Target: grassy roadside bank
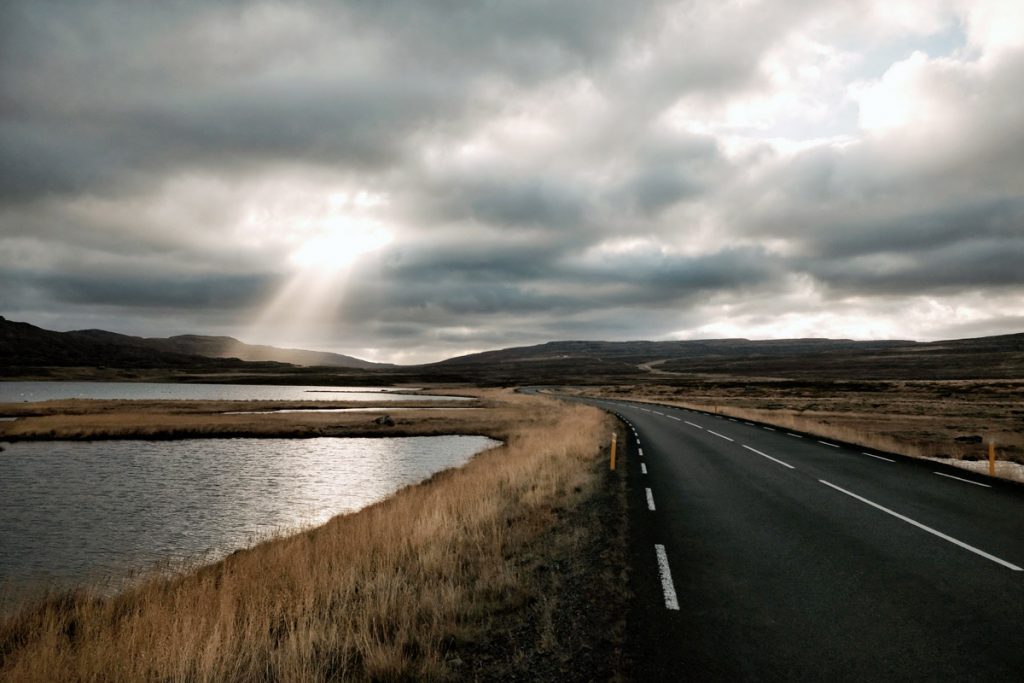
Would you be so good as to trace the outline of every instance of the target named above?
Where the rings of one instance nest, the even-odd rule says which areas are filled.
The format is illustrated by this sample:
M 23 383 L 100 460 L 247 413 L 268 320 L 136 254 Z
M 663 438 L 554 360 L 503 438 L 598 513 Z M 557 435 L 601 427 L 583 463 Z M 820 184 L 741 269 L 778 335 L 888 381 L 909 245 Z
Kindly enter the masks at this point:
M 610 398 L 644 400 L 711 412 L 767 424 L 915 458 L 936 458 L 973 471 L 986 471 L 988 441 L 996 442 L 997 476 L 1022 481 L 1024 471 L 1024 381 L 993 381 L 979 380 L 931 381 L 772 382 L 734 378 L 727 380 L 695 382 L 692 386 L 605 387 L 599 390 L 583 392 Z
M 621 671 L 625 590 L 619 574 L 624 564 L 624 479 L 607 472 L 602 450 L 614 421 L 597 409 L 502 393 L 488 411 L 466 411 L 464 428 L 488 420 L 491 429 L 474 432 L 503 437 L 506 445 L 481 454 L 461 469 L 448 471 L 355 514 L 338 517 L 308 532 L 264 543 L 195 572 L 169 579 L 152 578 L 114 598 L 100 598 L 83 592 L 31 607 L 0 623 L 0 678 L 13 681 L 86 680 L 305 680 L 606 679 Z

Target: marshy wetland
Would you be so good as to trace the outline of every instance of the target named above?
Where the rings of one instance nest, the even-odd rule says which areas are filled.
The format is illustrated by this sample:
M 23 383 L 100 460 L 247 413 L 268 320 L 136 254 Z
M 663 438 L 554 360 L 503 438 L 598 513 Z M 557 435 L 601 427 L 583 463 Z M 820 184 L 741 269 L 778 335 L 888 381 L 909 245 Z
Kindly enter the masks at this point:
M 465 390 L 476 410 L 412 410 L 396 412 L 390 424 L 380 424 L 375 413 L 292 413 L 224 415 L 241 407 L 238 401 L 55 401 L 24 408 L 21 419 L 0 425 L 13 445 L 0 458 L 25 448 L 53 448 L 55 435 L 94 442 L 60 444 L 95 449 L 133 443 L 145 449 L 195 447 L 197 435 L 266 437 L 260 441 L 296 454 L 296 461 L 270 467 L 278 480 L 297 476 L 311 449 L 335 436 L 372 436 L 382 449 L 390 436 L 475 435 L 471 450 L 502 442 L 458 467 L 447 469 L 351 514 L 336 515 L 318 527 L 262 542 L 208 565 L 176 574 L 144 573 L 118 593 L 96 585 L 55 593 L 22 605 L 0 621 L 0 680 L 188 679 L 203 680 L 448 679 L 497 675 L 519 678 L 545 671 L 556 677 L 569 661 L 583 677 L 606 677 L 622 667 L 626 591 L 624 587 L 625 479 L 607 470 L 606 436 L 615 428 L 611 418 L 596 409 L 498 390 Z M 290 403 L 250 401 L 247 408 L 282 409 Z M 570 555 L 587 561 L 564 564 Z

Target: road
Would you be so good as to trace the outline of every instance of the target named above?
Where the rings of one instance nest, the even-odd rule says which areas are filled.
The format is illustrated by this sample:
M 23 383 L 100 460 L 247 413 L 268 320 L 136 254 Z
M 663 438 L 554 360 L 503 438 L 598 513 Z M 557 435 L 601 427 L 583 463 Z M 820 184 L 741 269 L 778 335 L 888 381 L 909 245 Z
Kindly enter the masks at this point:
M 676 408 L 618 401 L 590 401 L 622 416 L 630 436 L 621 466 L 629 468 L 632 603 L 627 642 L 635 660 L 635 680 L 1024 680 L 1024 497 L 1020 488 L 956 470 L 855 449 L 778 429 Z

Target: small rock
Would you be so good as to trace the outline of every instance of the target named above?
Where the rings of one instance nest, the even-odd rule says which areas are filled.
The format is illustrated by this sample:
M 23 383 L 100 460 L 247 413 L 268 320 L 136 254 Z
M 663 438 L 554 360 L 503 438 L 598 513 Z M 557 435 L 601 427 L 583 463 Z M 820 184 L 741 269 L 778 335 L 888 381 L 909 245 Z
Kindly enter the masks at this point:
M 383 416 L 376 418 L 373 423 L 386 426 L 394 426 L 395 422 L 393 418 L 389 415 L 383 415 Z

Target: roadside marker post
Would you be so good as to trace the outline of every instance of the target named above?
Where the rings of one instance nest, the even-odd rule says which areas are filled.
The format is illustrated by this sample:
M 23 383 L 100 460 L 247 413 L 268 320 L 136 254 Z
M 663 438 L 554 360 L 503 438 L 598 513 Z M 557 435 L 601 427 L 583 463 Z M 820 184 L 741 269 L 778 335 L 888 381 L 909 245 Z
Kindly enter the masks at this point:
M 994 440 L 990 440 L 989 445 L 989 476 L 995 477 L 995 445 Z
M 613 433 L 611 442 L 610 457 L 610 470 L 615 470 L 616 466 L 616 453 L 617 435 Z

